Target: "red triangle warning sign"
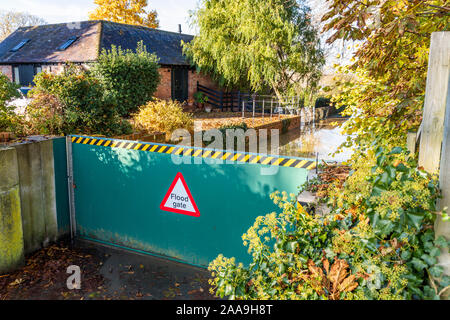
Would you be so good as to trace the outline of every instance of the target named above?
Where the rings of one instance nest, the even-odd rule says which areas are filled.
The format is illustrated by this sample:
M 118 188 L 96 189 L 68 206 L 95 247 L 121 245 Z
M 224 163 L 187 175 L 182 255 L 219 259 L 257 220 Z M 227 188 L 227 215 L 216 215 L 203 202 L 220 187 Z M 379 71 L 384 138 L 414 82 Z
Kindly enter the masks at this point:
M 167 211 L 187 215 L 196 217 L 200 217 L 200 213 L 196 204 L 181 172 L 178 172 L 176 176 L 169 189 L 160 206 L 160 210 Z

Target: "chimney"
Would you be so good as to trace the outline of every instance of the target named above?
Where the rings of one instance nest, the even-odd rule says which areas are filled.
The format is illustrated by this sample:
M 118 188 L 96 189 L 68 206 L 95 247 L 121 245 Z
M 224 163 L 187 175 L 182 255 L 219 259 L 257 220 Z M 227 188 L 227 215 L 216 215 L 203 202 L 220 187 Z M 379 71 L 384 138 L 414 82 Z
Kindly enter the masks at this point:
M 182 32 L 182 28 L 181 24 L 178 25 L 179 29 L 179 33 L 181 34 Z

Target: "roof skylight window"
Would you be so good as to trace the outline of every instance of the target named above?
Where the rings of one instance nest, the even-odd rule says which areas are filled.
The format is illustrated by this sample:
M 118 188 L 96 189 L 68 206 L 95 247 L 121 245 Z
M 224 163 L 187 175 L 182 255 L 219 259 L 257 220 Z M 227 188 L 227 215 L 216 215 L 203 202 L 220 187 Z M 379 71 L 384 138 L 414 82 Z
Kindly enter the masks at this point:
M 77 40 L 77 37 L 72 37 L 68 40 L 57 49 L 63 51 L 65 50 Z
M 25 39 L 23 40 L 9 51 L 13 52 L 16 52 L 22 48 L 26 43 L 30 41 L 29 39 Z

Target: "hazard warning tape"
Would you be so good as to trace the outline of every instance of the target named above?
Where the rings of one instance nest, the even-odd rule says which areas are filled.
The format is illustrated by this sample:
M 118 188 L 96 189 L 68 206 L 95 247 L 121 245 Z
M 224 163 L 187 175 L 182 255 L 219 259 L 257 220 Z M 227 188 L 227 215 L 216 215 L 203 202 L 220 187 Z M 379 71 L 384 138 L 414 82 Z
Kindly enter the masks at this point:
M 156 153 L 173 154 L 183 156 L 199 157 L 204 158 L 219 159 L 247 163 L 268 165 L 285 167 L 304 168 L 310 170 L 316 168 L 316 162 L 312 160 L 307 160 L 268 155 L 257 155 L 245 153 L 220 151 L 209 150 L 182 146 L 174 146 L 132 141 L 116 140 L 101 138 L 86 137 L 72 136 L 72 142 L 78 144 L 91 145 L 114 148 L 151 152 Z

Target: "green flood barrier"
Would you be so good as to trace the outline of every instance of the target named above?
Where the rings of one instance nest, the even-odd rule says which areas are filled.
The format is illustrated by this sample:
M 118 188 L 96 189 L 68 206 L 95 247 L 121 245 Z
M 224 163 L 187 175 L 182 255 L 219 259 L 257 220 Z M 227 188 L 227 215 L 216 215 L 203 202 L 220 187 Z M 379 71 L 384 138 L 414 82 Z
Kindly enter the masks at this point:
M 299 186 L 306 182 L 308 170 L 315 168 L 315 160 L 289 157 L 233 152 L 200 148 L 71 135 L 77 236 L 82 238 L 150 254 L 162 256 L 193 265 L 205 267 L 220 253 L 248 264 L 251 259 L 241 237 L 254 222 L 256 217 L 280 210 L 269 197 L 272 192 L 281 191 L 297 194 Z

